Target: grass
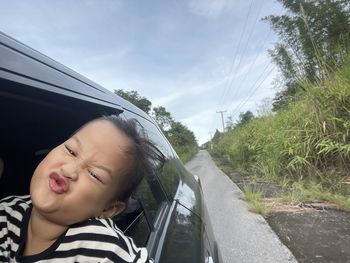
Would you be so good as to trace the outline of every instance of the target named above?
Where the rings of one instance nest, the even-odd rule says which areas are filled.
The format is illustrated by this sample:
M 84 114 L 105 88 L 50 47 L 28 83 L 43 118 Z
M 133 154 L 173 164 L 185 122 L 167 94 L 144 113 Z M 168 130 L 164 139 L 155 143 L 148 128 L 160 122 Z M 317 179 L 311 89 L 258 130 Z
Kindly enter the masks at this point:
M 289 202 L 293 203 L 300 202 L 329 202 L 335 204 L 340 208 L 346 211 L 350 211 L 350 197 L 342 194 L 332 192 L 324 188 L 320 183 L 312 182 L 306 183 L 308 184 L 298 182 L 300 183 L 294 183 L 291 190 L 288 194 L 278 195 L 276 198 L 277 201 L 282 202 Z
M 320 182 L 314 181 L 305 182 L 305 181 L 294 182 L 290 180 L 280 180 L 279 183 L 282 189 L 286 189 L 286 194 L 276 194 L 276 197 L 269 200 L 279 203 L 293 203 L 331 202 L 339 207 L 339 208 L 350 212 L 350 198 L 345 194 L 335 193 L 341 189 L 341 178 L 337 178 L 337 180 L 331 181 L 336 178 L 333 174 L 323 178 L 324 184 L 328 186 L 325 188 Z M 242 188 L 244 195 L 244 200 L 249 203 L 249 211 L 260 214 L 265 215 L 273 211 L 265 202 L 263 189 L 258 190 L 247 185 Z M 235 169 L 225 161 L 220 160 L 217 158 L 213 158 L 217 166 L 229 176 Z M 264 181 L 269 182 L 268 178 L 260 177 L 256 175 L 251 176 L 245 176 L 246 180 L 250 181 L 253 183 Z M 276 182 L 271 180 L 269 181 L 274 183 Z
M 254 202 L 259 201 L 261 200 L 263 196 L 263 192 L 261 191 L 256 191 L 250 186 L 245 186 L 243 189 L 244 196 L 244 200 L 248 202 Z
M 174 148 L 179 157 L 184 164 L 191 160 L 194 155 L 198 152 L 198 147 L 194 145 L 186 146 L 184 146 L 174 145 Z
M 341 194 L 333 193 L 328 190 L 324 189 L 319 183 L 314 182 L 310 182 L 306 184 L 302 182 L 297 182 L 299 183 L 294 183 L 290 190 L 287 194 L 278 194 L 275 198 L 269 199 L 270 203 L 273 199 L 275 205 L 279 203 L 282 204 L 289 203 L 287 204 L 306 203 L 328 203 L 335 204 L 339 208 L 345 211 L 350 212 L 350 197 Z M 274 210 L 269 206 L 267 201 L 264 197 L 264 192 L 261 190 L 256 190 L 249 186 L 245 186 L 243 189 L 244 196 L 244 200 L 248 202 L 249 207 L 249 211 L 259 214 L 266 215 Z
M 284 199 L 307 202 L 318 201 L 332 202 L 349 211 L 350 186 L 346 184 L 350 177 L 350 63 L 348 62 L 342 69 L 329 75 L 329 79 L 320 81 L 317 85 L 306 81 L 300 82 L 304 89 L 287 108 L 266 116 L 257 117 L 244 126 L 234 128 L 224 133 L 214 142 L 214 146 L 210 153 L 221 160 L 225 160 L 237 171 L 251 174 L 255 176 L 257 181 L 265 180 L 272 182 L 281 182 L 291 188 L 290 193 L 279 199 Z M 247 188 L 247 196 L 251 194 Z M 224 170 L 228 170 L 224 164 Z M 258 200 L 250 202 L 262 202 Z
M 302 203 L 325 202 L 333 203 L 345 211 L 350 211 L 350 197 L 346 194 L 340 194 L 336 192 L 340 190 L 342 185 L 339 178 L 333 182 L 332 179 L 336 178 L 333 174 L 328 177 L 324 177 L 323 180 L 326 181 L 327 188 L 323 186 L 320 182 L 312 181 L 306 182 L 304 181 L 294 182 L 290 180 L 280 180 L 279 183 L 282 189 L 286 189 L 287 193 L 281 194 L 276 194 L 275 198 L 268 199 L 270 202 L 279 203 L 289 204 Z M 264 215 L 274 211 L 273 210 L 266 201 L 264 197 L 264 191 L 254 189 L 250 186 L 245 185 L 242 190 L 244 194 L 244 200 L 249 203 L 249 211 Z M 234 171 L 233 167 L 222 161 L 217 158 L 213 158 L 217 166 L 228 175 Z M 269 182 L 268 178 L 263 178 L 256 175 L 252 176 L 245 176 L 245 179 L 253 183 L 264 181 L 268 183 Z M 236 183 L 234 179 L 230 178 Z M 276 181 L 269 181 L 275 183 L 275 182 Z
M 302 182 L 294 182 L 287 193 L 282 194 L 278 194 L 273 198 L 266 199 L 264 195 L 264 191 L 255 189 L 250 186 L 244 186 L 243 190 L 244 196 L 244 200 L 248 202 L 249 206 L 249 211 L 260 214 L 265 215 L 273 212 L 273 208 L 269 205 L 272 201 L 277 208 L 279 204 L 290 204 L 293 206 L 300 203 L 324 203 L 326 204 L 320 205 L 327 207 L 326 203 L 335 205 L 339 208 L 339 209 L 350 212 L 350 197 L 347 195 L 336 193 L 324 188 L 321 183 L 314 181 L 305 182 L 301 181 Z M 286 185 L 283 187 L 287 187 Z
M 264 192 L 260 191 L 253 190 L 253 188 L 249 186 L 245 186 L 243 190 L 244 196 L 244 200 L 248 202 L 249 207 L 249 211 L 259 214 L 265 215 L 266 214 L 269 212 L 266 206 L 263 201 L 263 193 Z
M 250 203 L 249 204 L 249 211 L 259 214 L 264 215 L 268 213 L 268 210 L 264 203 L 260 201 L 255 201 Z

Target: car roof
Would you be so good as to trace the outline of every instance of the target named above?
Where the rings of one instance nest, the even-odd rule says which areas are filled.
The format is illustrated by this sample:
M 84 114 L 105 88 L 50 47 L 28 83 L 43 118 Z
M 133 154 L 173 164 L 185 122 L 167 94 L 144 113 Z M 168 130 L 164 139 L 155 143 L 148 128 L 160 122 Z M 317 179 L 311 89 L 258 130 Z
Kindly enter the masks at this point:
M 0 143 L 0 157 L 4 157 L 8 168 L 13 167 L 16 171 L 11 171 L 7 173 L 29 174 L 29 170 L 33 169 L 47 151 L 64 140 L 76 129 L 89 120 L 105 115 L 125 113 L 129 112 L 142 118 L 154 126 L 169 146 L 170 145 L 153 119 L 136 106 L 69 68 L 9 36 L 0 31 L 0 118 L 5 128 L 1 130 Z M 194 182 L 181 165 L 181 172 L 175 175 L 195 190 Z M 24 192 L 29 182 L 30 177 L 26 177 L 27 182 L 22 183 L 22 190 L 17 184 L 17 178 L 9 178 L 12 180 L 8 185 L 16 186 L 18 193 Z M 13 190 L 4 183 L 0 191 L 4 195 L 6 190 Z M 172 156 L 179 162 L 178 158 L 173 149 L 170 147 Z M 25 151 L 22 160 L 18 161 L 19 155 Z M 19 161 L 22 165 L 16 165 Z
M 129 112 L 132 118 L 143 119 L 159 130 L 154 120 L 136 106 L 58 62 L 25 45 L 5 34 L 0 32 L 0 117 L 3 127 L 0 132 L 0 157 L 5 158 L 5 174 L 31 174 L 30 171 L 48 150 L 64 141 L 71 133 L 89 120 L 106 115 L 114 114 L 118 115 L 123 112 Z M 16 185 L 16 177 L 8 179 L 13 180 L 6 185 L 3 177 L 0 191 L 11 190 L 9 186 Z M 22 183 L 22 189 L 18 189 L 18 193 L 24 192 L 28 183 Z M 19 156 L 23 157 L 20 161 Z M 17 165 L 18 161 L 21 165 Z
M 35 89 L 58 94 L 96 104 L 106 107 L 130 111 L 146 119 L 151 120 L 148 115 L 134 105 L 85 77 L 56 61 L 5 34 L 0 31 L 0 78 L 30 86 Z

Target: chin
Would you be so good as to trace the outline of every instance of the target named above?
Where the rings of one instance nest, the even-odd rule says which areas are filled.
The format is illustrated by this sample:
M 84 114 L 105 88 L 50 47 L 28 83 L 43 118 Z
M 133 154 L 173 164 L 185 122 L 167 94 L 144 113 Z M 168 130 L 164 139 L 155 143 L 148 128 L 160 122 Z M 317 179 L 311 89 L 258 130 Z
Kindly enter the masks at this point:
M 34 207 L 39 210 L 48 213 L 53 212 L 58 209 L 59 203 L 57 197 L 53 195 L 53 193 L 48 188 L 46 189 L 41 183 L 41 187 L 36 187 L 36 183 L 31 183 L 30 192 L 30 194 L 33 206 Z

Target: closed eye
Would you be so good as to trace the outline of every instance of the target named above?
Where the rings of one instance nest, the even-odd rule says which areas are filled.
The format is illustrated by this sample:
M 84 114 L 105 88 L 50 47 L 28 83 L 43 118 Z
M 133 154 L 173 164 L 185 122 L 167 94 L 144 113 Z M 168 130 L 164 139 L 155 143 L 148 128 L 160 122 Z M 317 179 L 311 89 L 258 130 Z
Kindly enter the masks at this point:
M 97 180 L 102 183 L 103 183 L 95 173 L 94 173 L 90 170 L 88 170 L 88 173 Z
M 68 153 L 73 156 L 76 157 L 76 153 L 69 147 L 70 146 L 64 145 Z

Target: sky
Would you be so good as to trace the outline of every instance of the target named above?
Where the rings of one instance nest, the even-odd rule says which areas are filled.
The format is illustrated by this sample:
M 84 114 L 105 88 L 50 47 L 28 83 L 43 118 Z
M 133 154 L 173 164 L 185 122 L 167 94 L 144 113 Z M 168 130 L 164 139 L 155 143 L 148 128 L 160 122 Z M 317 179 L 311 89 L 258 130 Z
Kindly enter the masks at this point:
M 181 122 L 194 132 L 199 144 L 207 142 L 217 129 L 222 132 L 221 110 L 226 121 L 229 115 L 236 122 L 240 113 L 249 110 L 256 114 L 261 114 L 262 109 L 266 109 L 277 91 L 278 70 L 272 62 L 267 50 L 272 49 L 278 38 L 267 23 L 261 20 L 264 16 L 284 13 L 280 4 L 272 0 L 154 0 L 150 1 L 138 0 L 95 0 L 57 1 L 35 0 L 29 1 L 13 0 L 2 2 L 0 12 L 0 31 L 7 34 L 83 75 L 95 82 L 112 91 L 116 89 L 134 90 L 151 101 L 153 106 L 164 106 L 176 120 Z

